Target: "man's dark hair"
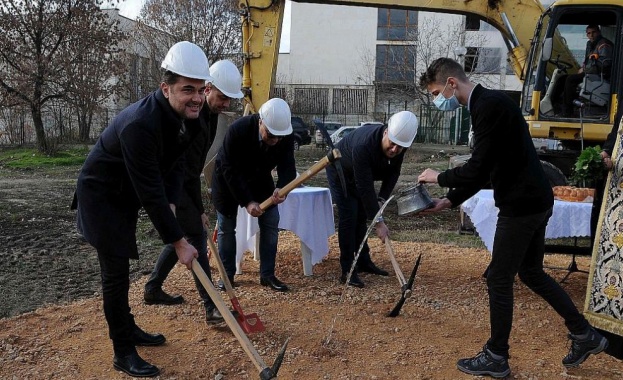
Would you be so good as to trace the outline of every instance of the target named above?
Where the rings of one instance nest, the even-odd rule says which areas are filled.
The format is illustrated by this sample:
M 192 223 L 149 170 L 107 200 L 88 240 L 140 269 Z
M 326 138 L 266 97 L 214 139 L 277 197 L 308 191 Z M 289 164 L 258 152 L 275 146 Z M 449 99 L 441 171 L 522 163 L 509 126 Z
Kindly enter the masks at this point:
M 426 90 L 430 84 L 437 83 L 445 83 L 449 77 L 454 77 L 462 81 L 467 80 L 467 77 L 461 65 L 450 58 L 443 57 L 437 59 L 431 63 L 425 72 L 421 74 L 419 81 L 419 85 L 422 89 Z
M 599 25 L 595 24 L 591 24 L 586 27 L 587 31 L 588 29 L 592 29 L 596 30 L 600 32 L 600 28 Z
M 169 70 L 167 70 L 163 73 L 162 78 L 162 82 L 166 83 L 168 85 L 172 85 L 178 82 L 179 78 L 181 78 L 181 76 Z

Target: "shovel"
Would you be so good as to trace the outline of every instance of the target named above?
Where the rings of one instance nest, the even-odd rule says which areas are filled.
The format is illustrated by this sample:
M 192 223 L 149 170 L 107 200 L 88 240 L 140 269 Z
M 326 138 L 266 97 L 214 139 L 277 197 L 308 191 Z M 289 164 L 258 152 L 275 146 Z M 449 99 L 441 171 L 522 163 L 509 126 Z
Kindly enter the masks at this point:
M 215 245 L 211 238 L 208 238 L 207 240 L 211 252 L 217 264 L 220 275 L 227 293 L 234 309 L 237 312 L 236 319 L 242 330 L 246 333 L 263 332 L 265 328 L 258 315 L 255 313 L 245 315 L 240 305 L 234 290 L 230 282 L 219 254 Z
M 277 374 L 282 362 L 289 339 L 287 339 L 276 357 L 272 367 L 268 367 L 252 344 L 235 318 L 208 277 L 205 272 L 197 261 L 193 258 L 192 265 L 192 269 L 195 274 L 202 284 L 215 304 L 217 308 L 221 313 L 230 329 L 241 344 L 243 349 L 258 370 L 260 371 L 259 376 L 260 380 L 268 380 L 277 378 Z M 218 257 L 218 254 L 213 255 Z

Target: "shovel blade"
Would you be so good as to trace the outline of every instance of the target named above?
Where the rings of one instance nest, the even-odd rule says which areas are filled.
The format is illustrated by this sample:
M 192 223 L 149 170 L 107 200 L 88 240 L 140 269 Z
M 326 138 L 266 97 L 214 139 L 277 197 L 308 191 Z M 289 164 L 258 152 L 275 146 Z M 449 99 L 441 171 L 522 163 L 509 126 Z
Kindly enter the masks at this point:
M 250 333 L 261 332 L 265 330 L 265 328 L 262 322 L 259 317 L 256 313 L 252 313 L 247 315 L 240 313 L 239 312 L 236 318 L 239 324 L 245 333 Z

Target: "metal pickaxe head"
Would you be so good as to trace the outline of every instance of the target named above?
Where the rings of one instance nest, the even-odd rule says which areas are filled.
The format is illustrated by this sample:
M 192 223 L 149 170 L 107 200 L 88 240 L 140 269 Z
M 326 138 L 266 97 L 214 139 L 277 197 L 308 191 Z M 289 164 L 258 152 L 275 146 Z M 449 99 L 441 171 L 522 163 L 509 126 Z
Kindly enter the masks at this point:
M 332 163 L 336 169 L 339 177 L 343 192 L 345 195 L 347 192 L 346 182 L 341 162 L 338 160 L 333 160 Z M 323 123 L 318 123 L 317 126 L 331 150 L 332 151 L 337 150 L 326 128 Z
M 410 297 L 412 293 L 412 289 L 415 277 L 419 267 L 421 258 L 421 253 L 417 259 L 408 281 L 402 288 L 402 294 L 400 299 L 392 311 L 388 313 L 388 317 L 394 317 L 398 316 L 403 305 L 406 299 Z
M 277 379 L 278 372 L 283 360 L 287 346 L 289 341 L 289 336 L 284 343 L 278 354 L 272 367 L 266 367 L 260 374 L 260 380 L 268 380 Z

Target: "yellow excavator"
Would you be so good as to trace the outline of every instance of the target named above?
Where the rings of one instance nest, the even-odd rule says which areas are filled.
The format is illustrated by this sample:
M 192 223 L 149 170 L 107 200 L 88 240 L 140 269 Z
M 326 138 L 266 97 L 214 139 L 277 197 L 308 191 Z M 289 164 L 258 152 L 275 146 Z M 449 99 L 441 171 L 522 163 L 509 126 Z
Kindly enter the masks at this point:
M 623 74 L 616 70 L 585 79 L 577 89 L 578 106 L 573 116 L 559 116 L 560 100 L 555 97 L 555 87 L 561 85 L 565 74 L 577 73 L 584 60 L 584 31 L 587 25 L 598 24 L 604 36 L 615 44 L 610 67 L 615 68 L 621 65 L 623 57 L 623 2 L 619 0 L 558 0 L 546 8 L 537 0 L 303 0 L 297 2 L 401 9 L 475 16 L 496 28 L 501 34 L 508 48 L 508 62 L 523 85 L 521 104 L 533 138 L 544 138 L 560 142 L 552 148 L 539 150 L 542 160 L 549 162 L 556 171 L 547 173 L 553 184 L 564 185 L 578 155 L 584 147 L 603 144 L 613 124 L 620 96 L 623 91 Z M 285 0 L 241 0 L 239 4 L 242 20 L 242 35 L 244 60 L 243 75 L 243 86 L 246 90 L 246 113 L 254 112 L 268 99 L 275 82 Z
M 537 0 L 300 0 L 297 2 L 357 6 L 457 14 L 475 16 L 499 30 L 508 47 L 508 62 L 523 85 L 520 103 L 533 138 L 543 138 L 558 142 L 559 149 L 539 149 L 541 159 L 555 171 L 546 171 L 551 183 L 563 185 L 583 147 L 603 144 L 614 122 L 619 100 L 623 94 L 623 71 L 615 69 L 623 66 L 623 0 L 557 0 L 546 8 Z M 254 112 L 268 99 L 275 84 L 276 72 L 285 0 L 240 0 L 244 60 L 243 85 L 246 91 L 246 113 Z M 559 116 L 560 101 L 557 90 L 566 74 L 576 74 L 584 63 L 586 38 L 584 34 L 588 25 L 598 25 L 604 37 L 614 43 L 609 72 L 587 75 L 577 89 L 577 96 L 573 103 L 578 107 L 571 116 Z M 613 284 L 609 292 L 602 294 L 589 284 L 585 309 L 588 318 L 607 333 L 612 347 L 618 348 L 608 353 L 619 358 L 623 358 L 623 328 L 610 317 L 602 317 L 588 300 L 596 298 L 600 302 L 618 302 L 621 294 Z M 615 272 L 612 278 L 621 279 L 620 270 L 611 269 Z M 608 257 L 616 255 L 618 251 L 611 251 Z M 597 308 L 603 307 L 603 303 L 598 303 Z

